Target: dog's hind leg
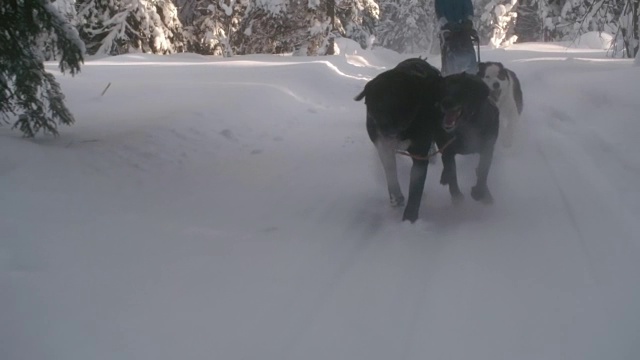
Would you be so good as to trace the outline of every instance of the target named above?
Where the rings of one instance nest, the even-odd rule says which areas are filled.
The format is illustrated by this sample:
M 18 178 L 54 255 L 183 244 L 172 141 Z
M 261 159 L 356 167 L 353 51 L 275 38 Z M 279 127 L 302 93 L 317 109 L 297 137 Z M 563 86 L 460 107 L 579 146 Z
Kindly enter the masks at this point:
M 398 181 L 395 148 L 395 141 L 380 139 L 375 143 L 385 174 L 387 183 L 391 206 L 395 207 L 404 205 L 404 198 Z

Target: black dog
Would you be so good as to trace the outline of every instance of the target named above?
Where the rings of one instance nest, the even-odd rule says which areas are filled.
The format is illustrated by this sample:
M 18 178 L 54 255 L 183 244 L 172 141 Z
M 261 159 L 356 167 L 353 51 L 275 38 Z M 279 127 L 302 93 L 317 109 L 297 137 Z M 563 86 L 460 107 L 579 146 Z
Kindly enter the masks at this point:
M 442 153 L 443 169 L 440 182 L 444 185 L 449 185 L 449 190 L 454 203 L 462 200 L 463 196 L 458 186 L 455 159 L 455 154 L 480 154 L 479 164 L 476 170 L 477 182 L 471 191 L 471 195 L 474 200 L 492 204 L 493 198 L 487 186 L 487 180 L 493 157 L 494 147 L 499 131 L 499 110 L 493 101 L 489 99 L 490 91 L 487 85 L 477 76 L 464 73 L 446 76 L 441 86 L 440 110 L 444 113 L 441 129 L 435 137 L 436 142 Z
M 432 142 L 436 141 L 443 155 L 443 172 L 441 176 L 441 184 L 448 184 L 454 200 L 460 200 L 462 196 L 457 182 L 455 154 L 480 153 L 480 164 L 477 171 L 478 180 L 472 191 L 472 197 L 477 201 L 491 202 L 492 198 L 487 186 L 487 178 L 492 159 L 494 145 L 498 134 L 499 114 L 497 108 L 489 99 L 489 89 L 479 77 L 465 73 L 442 77 L 439 71 L 422 59 L 408 59 L 370 81 L 354 100 L 358 101 L 366 97 L 367 117 L 367 131 L 377 150 L 385 171 L 390 199 L 392 206 L 403 206 L 404 198 L 398 182 L 395 155 L 396 150 L 404 148 L 412 155 L 413 164 L 411 170 L 408 201 L 402 219 L 413 222 L 417 220 L 428 167 L 428 155 Z
M 404 198 L 398 182 L 395 156 L 396 150 L 402 148 L 415 155 L 411 171 L 408 201 L 402 219 L 413 222 L 417 219 L 428 166 L 427 156 L 440 122 L 441 115 L 437 106 L 439 86 L 442 79 L 439 70 L 429 64 L 423 59 L 413 58 L 401 62 L 394 68 L 379 75 L 367 83 L 364 89 L 354 100 L 358 101 L 365 98 L 367 113 L 366 127 L 369 137 L 376 147 L 385 172 L 390 200 L 392 206 L 403 206 Z

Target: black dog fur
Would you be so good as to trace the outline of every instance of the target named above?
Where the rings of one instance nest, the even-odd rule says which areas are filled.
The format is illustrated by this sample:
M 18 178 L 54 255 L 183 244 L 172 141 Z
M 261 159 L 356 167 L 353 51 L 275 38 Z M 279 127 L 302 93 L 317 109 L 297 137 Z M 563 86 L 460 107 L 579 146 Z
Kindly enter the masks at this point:
M 369 137 L 376 147 L 385 172 L 390 200 L 392 206 L 404 206 L 404 198 L 398 181 L 395 154 L 397 149 L 404 145 L 411 154 L 426 157 L 433 141 L 433 136 L 437 130 L 440 115 L 437 107 L 438 85 L 441 79 L 440 71 L 422 59 L 412 58 L 399 63 L 395 68 L 382 73 L 367 83 L 364 89 L 354 100 L 358 101 L 365 98 L 367 113 L 366 127 Z M 417 220 L 427 172 L 428 161 L 414 158 L 411 170 L 408 201 L 402 219 L 413 222 Z
M 358 101 L 365 98 L 367 113 L 366 127 L 369 137 L 376 147 L 385 172 L 391 206 L 403 206 L 404 198 L 398 182 L 395 156 L 396 150 L 403 147 L 413 155 L 407 204 L 402 219 L 413 222 L 417 220 L 429 162 L 426 158 L 434 140 L 443 151 L 443 171 L 440 182 L 448 185 L 454 201 L 463 198 L 457 183 L 455 154 L 481 153 L 481 159 L 477 172 L 479 180 L 472 190 L 472 196 L 475 200 L 491 202 L 491 195 L 486 184 L 498 130 L 498 110 L 488 99 L 490 89 L 475 75 L 459 74 L 443 77 L 438 70 L 423 59 L 414 58 L 403 61 L 394 68 L 379 75 L 367 83 L 364 89 L 354 100 Z

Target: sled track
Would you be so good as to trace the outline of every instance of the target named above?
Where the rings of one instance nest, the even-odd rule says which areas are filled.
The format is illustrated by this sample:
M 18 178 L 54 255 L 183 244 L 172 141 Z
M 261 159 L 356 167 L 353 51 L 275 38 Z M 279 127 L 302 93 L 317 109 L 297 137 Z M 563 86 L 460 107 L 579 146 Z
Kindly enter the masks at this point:
M 307 334 L 313 325 L 317 320 L 321 313 L 321 308 L 336 291 L 336 289 L 344 277 L 357 262 L 356 259 L 360 257 L 371 245 L 371 241 L 363 237 L 357 241 L 350 252 L 342 262 L 330 280 L 320 292 L 320 296 L 309 309 L 306 315 L 300 321 L 299 328 L 289 342 L 284 345 L 281 351 L 282 359 L 292 359 L 292 353 L 296 346 Z
M 573 228 L 577 236 L 580 249 L 587 261 L 587 266 L 590 278 L 595 279 L 595 267 L 593 263 L 593 256 L 590 252 L 586 243 L 585 237 L 581 229 L 575 216 L 575 212 L 569 200 L 560 183 L 558 176 L 556 172 L 544 151 L 538 139 L 536 137 L 535 142 L 536 151 L 540 156 L 544 163 L 555 187 L 561 198 L 562 204 Z

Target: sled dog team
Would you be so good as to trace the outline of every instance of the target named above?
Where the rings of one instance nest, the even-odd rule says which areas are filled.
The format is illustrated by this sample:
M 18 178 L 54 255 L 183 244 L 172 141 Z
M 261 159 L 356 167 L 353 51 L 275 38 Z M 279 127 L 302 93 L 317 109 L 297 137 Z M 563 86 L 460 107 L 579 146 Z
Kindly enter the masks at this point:
M 511 146 L 516 125 L 523 108 L 523 98 L 520 83 L 515 73 L 497 62 L 481 62 L 477 64 L 477 73 L 471 74 L 463 72 L 445 76 L 424 59 L 413 58 L 402 61 L 395 67 L 380 74 L 367 83 L 355 100 L 365 100 L 366 110 L 366 127 L 369 137 L 375 146 L 384 169 L 391 206 L 405 206 L 405 200 L 397 178 L 396 152 L 401 151 L 412 158 L 409 189 L 402 220 L 417 221 L 430 158 L 434 155 L 430 150 L 434 143 L 441 154 L 443 166 L 440 183 L 448 186 L 452 200 L 456 205 L 464 198 L 457 181 L 455 155 L 479 154 L 476 183 L 469 194 L 475 200 L 489 205 L 493 200 L 487 181 L 497 140 L 505 147 Z

